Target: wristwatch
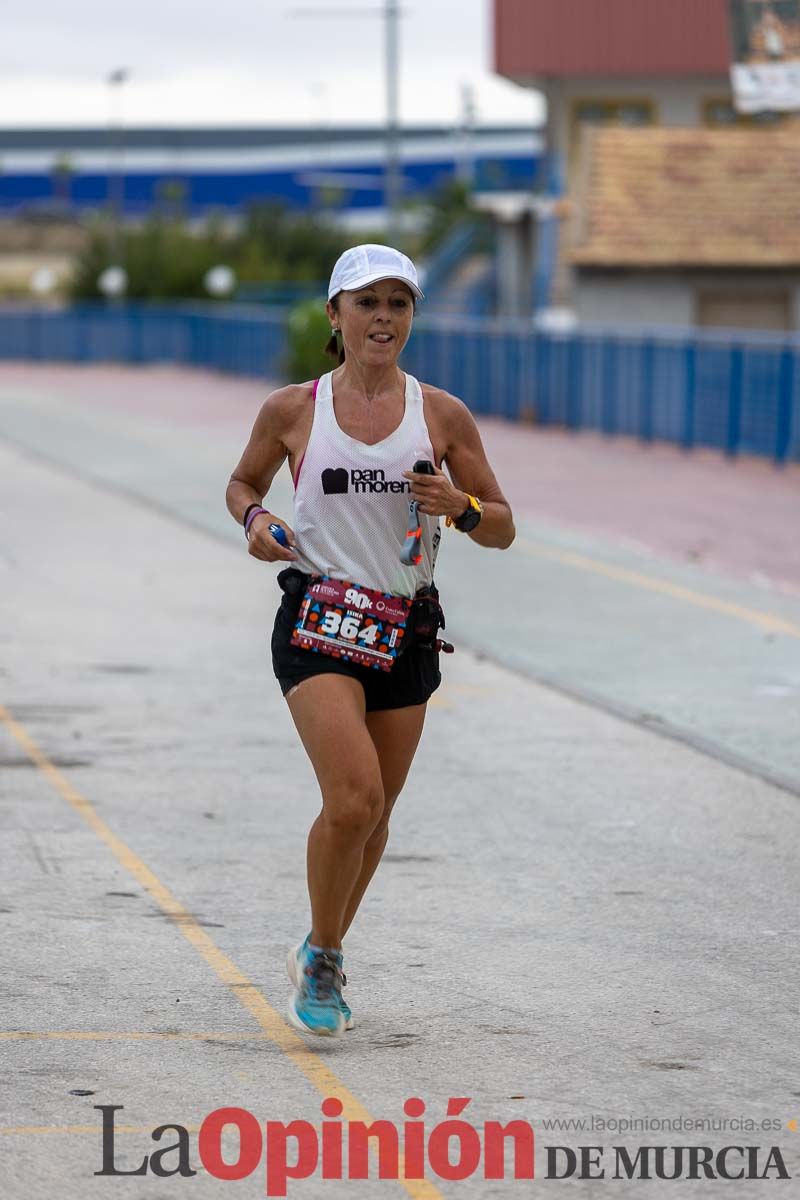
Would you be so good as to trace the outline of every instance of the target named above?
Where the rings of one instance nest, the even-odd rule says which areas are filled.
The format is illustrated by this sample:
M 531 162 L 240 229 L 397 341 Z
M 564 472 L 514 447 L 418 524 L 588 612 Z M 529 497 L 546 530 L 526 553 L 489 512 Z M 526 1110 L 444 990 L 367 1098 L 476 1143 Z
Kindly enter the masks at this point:
M 447 517 L 446 522 L 447 526 L 453 526 L 460 531 L 466 533 L 470 532 L 475 529 L 481 520 L 483 512 L 483 508 L 480 501 L 477 497 L 467 494 L 469 505 L 461 515 L 455 519 Z

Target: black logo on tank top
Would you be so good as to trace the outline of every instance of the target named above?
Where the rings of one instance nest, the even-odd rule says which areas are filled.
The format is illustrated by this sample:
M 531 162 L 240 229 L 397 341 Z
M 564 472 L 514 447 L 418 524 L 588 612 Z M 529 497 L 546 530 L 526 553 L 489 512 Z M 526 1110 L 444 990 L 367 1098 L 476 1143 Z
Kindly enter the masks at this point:
M 348 491 L 348 471 L 344 468 L 328 468 L 321 473 L 322 485 L 324 494 L 346 494 Z
M 351 485 L 354 493 L 374 494 L 411 492 L 411 486 L 407 480 L 387 480 L 384 469 L 354 469 L 349 472 L 344 468 L 327 468 L 322 472 L 321 479 L 324 494 L 347 494 Z

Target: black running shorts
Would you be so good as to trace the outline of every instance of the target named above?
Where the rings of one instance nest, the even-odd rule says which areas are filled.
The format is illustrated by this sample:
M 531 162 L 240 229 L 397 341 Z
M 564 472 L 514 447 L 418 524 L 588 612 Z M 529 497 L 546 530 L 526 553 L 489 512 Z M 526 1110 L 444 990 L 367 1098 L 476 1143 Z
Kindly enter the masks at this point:
M 290 640 L 303 596 L 302 590 L 297 596 L 284 592 L 275 620 L 271 642 L 273 669 L 284 696 L 299 682 L 312 676 L 325 673 L 343 674 L 356 679 L 363 685 L 367 712 L 424 704 L 440 685 L 439 654 L 436 650 L 417 645 L 408 648 L 399 656 L 390 672 L 343 661 L 332 656 L 292 646 Z

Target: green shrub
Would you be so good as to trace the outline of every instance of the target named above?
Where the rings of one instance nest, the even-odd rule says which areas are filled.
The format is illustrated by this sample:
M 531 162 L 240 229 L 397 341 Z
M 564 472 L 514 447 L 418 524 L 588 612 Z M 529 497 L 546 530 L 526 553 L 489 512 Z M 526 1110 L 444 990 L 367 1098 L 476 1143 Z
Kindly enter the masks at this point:
M 311 300 L 299 303 L 290 310 L 287 323 L 287 335 L 288 349 L 286 365 L 287 379 L 293 382 L 301 382 L 320 377 L 335 366 L 335 361 L 324 353 L 324 348 L 330 338 L 330 323 L 322 300 Z
M 229 251 L 225 241 L 216 233 L 201 237 L 194 234 L 179 222 L 153 217 L 140 227 L 124 227 L 119 236 L 119 249 L 129 280 L 127 296 L 131 300 L 176 299 L 209 299 L 203 284 L 205 273 L 218 262 L 227 260 Z M 111 231 L 106 223 L 98 222 L 91 227 L 87 245 L 74 262 L 71 290 L 73 299 L 96 299 L 101 296 L 96 282 L 101 272 L 110 262 Z
M 75 259 L 70 292 L 74 299 L 98 299 L 97 278 L 114 256 L 124 265 L 129 277 L 128 298 L 132 300 L 178 299 L 208 299 L 203 282 L 208 269 L 222 262 L 233 268 L 239 283 L 313 283 L 327 279 L 334 262 L 353 241 L 353 235 L 335 227 L 322 217 L 288 213 L 279 205 L 262 204 L 251 207 L 240 231 L 226 231 L 223 221 L 215 214 L 201 228 L 189 227 L 179 213 L 155 212 L 141 226 L 123 225 L 115 235 L 108 214 L 91 224 L 85 250 Z
M 185 199 L 180 180 L 165 180 L 159 192 L 159 206 L 142 225 L 123 224 L 115 233 L 109 212 L 89 226 L 85 247 L 74 260 L 70 294 L 75 299 L 99 299 L 97 278 L 115 257 L 129 274 L 128 300 L 208 299 L 203 282 L 207 270 L 223 262 L 234 270 L 239 284 L 316 284 L 327 279 L 337 257 L 352 244 L 385 240 L 378 233 L 342 229 L 323 212 L 304 214 L 288 212 L 282 204 L 263 202 L 251 206 L 238 230 L 230 230 L 221 214 L 211 214 L 203 226 L 189 226 L 182 213 Z M 449 231 L 465 219 L 489 221 L 473 212 L 469 188 L 460 181 L 447 181 L 431 195 L 406 205 L 416 216 L 416 231 L 401 239 L 399 249 L 424 259 L 447 237 Z M 317 353 L 316 333 L 304 327 L 314 306 L 302 305 L 297 308 L 297 346 L 308 345 L 308 350 L 292 351 L 291 362 L 302 373 L 300 363 L 329 363 L 320 351 L 330 335 L 322 308 L 317 329 L 326 328 Z

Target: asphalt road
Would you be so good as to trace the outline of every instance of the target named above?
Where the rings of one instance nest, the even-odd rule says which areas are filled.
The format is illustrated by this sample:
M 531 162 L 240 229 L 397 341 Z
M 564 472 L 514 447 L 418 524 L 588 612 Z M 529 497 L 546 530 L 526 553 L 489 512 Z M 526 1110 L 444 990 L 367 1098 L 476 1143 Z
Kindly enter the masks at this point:
M 278 595 L 272 568 L 253 562 L 223 505 L 224 486 L 255 412 L 242 392 L 221 409 L 226 382 L 172 374 L 169 405 L 153 404 L 147 371 L 124 375 L 125 404 L 96 375 L 84 391 L 50 372 L 22 381 L 0 375 L 0 824 L 3 849 L 2 1093 L 3 1195 L 12 1198 L 158 1196 L 183 1187 L 193 1196 L 228 1194 L 199 1164 L 195 1131 L 213 1108 L 237 1105 L 264 1121 L 320 1123 L 322 1096 L 340 1096 L 346 1119 L 383 1118 L 400 1126 L 406 1098 L 423 1097 L 427 1132 L 444 1120 L 449 1097 L 468 1097 L 467 1122 L 525 1120 L 536 1130 L 536 1180 L 393 1181 L 290 1181 L 289 1196 L 504 1196 L 558 1187 L 580 1197 L 604 1194 L 598 1180 L 547 1178 L 547 1146 L 603 1146 L 603 1166 L 613 1176 L 615 1145 L 760 1146 L 759 1170 L 776 1144 L 792 1177 L 800 1173 L 797 1026 L 800 799 L 800 598 L 729 572 L 711 571 L 590 527 L 545 520 L 522 507 L 516 546 L 503 555 L 450 536 L 437 572 L 457 653 L 444 660 L 445 683 L 431 704 L 420 750 L 394 820 L 389 850 L 345 948 L 349 998 L 358 1027 L 341 1042 L 304 1044 L 285 1024 L 284 949 L 307 928 L 303 845 L 318 806 L 315 782 L 271 673 L 267 643 Z M 192 1179 L 101 1178 L 100 1105 L 118 1104 L 118 1165 L 130 1171 L 156 1147 L 151 1130 L 178 1121 L 189 1130 Z M 653 1121 L 679 1118 L 757 1122 L 757 1130 L 654 1132 Z M 616 1192 L 701 1194 L 707 1181 L 604 1181 Z M 288 475 L 271 492 L 270 508 L 291 515 Z M 650 1121 L 647 1132 L 597 1128 L 601 1119 Z M 766 1179 L 729 1182 L 738 1198 L 761 1195 Z M 263 1162 L 237 1194 L 264 1195 Z M 595 1118 L 595 1128 L 547 1129 L 546 1122 Z

